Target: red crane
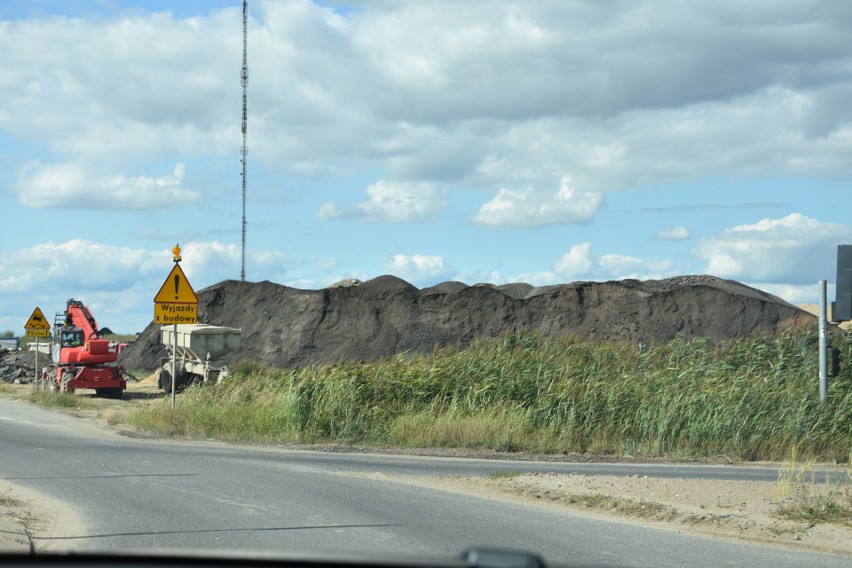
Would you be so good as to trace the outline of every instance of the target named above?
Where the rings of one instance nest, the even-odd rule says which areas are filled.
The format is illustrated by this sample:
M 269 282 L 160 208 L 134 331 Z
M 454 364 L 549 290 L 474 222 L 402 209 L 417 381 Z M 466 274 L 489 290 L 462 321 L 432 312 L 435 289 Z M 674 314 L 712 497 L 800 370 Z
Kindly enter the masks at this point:
M 89 308 L 79 301 L 70 298 L 67 302 L 66 312 L 58 312 L 54 327 L 53 366 L 50 372 L 54 390 L 72 393 L 77 389 L 94 389 L 97 395 L 120 399 L 126 387 L 126 382 L 122 377 L 123 367 L 111 364 L 116 362 L 120 348 L 106 339 L 100 338 L 96 321 Z

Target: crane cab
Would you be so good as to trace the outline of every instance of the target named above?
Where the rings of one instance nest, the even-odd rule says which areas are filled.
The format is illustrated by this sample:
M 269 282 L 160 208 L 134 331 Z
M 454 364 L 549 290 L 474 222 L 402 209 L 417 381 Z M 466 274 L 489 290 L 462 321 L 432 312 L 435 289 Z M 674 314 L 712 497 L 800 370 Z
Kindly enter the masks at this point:
M 61 347 L 79 347 L 84 345 L 83 331 L 79 328 L 75 327 L 64 327 L 60 333 L 60 343 Z

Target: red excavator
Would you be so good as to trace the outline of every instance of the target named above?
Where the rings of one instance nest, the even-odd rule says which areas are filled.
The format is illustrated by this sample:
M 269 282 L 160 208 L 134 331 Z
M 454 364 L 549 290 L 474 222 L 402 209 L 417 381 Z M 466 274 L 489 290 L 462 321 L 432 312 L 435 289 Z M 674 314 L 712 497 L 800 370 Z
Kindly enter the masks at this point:
M 117 362 L 119 347 L 108 340 L 100 338 L 96 321 L 88 307 L 81 302 L 70 298 L 67 302 L 66 311 L 57 313 L 54 326 L 53 347 L 53 367 L 50 371 L 51 387 L 56 391 L 72 393 L 77 389 L 95 389 L 96 395 L 112 398 L 121 398 L 127 382 L 122 377 L 123 367 L 110 364 Z

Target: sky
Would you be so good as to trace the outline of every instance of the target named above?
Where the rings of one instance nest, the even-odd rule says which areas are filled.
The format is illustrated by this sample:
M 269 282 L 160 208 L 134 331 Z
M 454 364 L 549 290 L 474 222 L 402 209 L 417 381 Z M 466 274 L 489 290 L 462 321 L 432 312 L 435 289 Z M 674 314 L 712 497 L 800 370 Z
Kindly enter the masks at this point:
M 708 274 L 745 283 L 794 303 L 817 302 L 819 280 L 826 279 L 833 300 L 837 245 L 852 243 L 848 201 L 852 179 L 852 4 L 833 1 L 697 0 L 368 1 L 250 0 L 245 279 L 316 290 L 348 278 L 364 280 L 391 273 L 421 288 L 441 282 L 551 284 Z M 0 329 L 20 333 L 37 305 L 51 319 L 72 297 L 89 305 L 100 324 L 120 333 L 138 333 L 153 320 L 153 299 L 173 267 L 171 247 L 181 244 L 183 270 L 196 291 L 241 275 L 242 2 L 220 0 L 0 0 L 0 212 Z

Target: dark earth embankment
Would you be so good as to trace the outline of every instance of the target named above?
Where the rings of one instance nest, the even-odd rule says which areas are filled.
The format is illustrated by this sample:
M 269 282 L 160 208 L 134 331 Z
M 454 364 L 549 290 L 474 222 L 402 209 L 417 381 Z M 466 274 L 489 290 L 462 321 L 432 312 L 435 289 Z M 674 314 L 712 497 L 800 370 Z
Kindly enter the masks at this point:
M 468 344 L 477 337 L 496 337 L 511 330 L 526 329 L 551 337 L 573 334 L 591 340 L 614 340 L 632 342 L 666 342 L 681 334 L 684 338 L 705 337 L 714 343 L 749 334 L 759 328 L 772 333 L 791 325 L 800 326 L 816 320 L 813 316 L 772 295 L 741 284 L 709 276 L 685 276 L 656 281 L 579 282 L 543 287 L 520 283 L 497 286 L 482 284 L 471 286 L 458 282 L 447 282 L 421 290 L 394 276 L 382 276 L 366 282 L 351 281 L 320 290 L 301 290 L 269 282 L 225 281 L 199 291 L 198 322 L 243 329 L 242 348 L 236 356 L 283 368 L 344 361 L 370 361 L 401 352 L 427 353 L 440 346 Z M 157 367 L 166 351 L 159 344 L 158 325 L 150 324 L 119 361 L 129 369 L 150 371 Z

